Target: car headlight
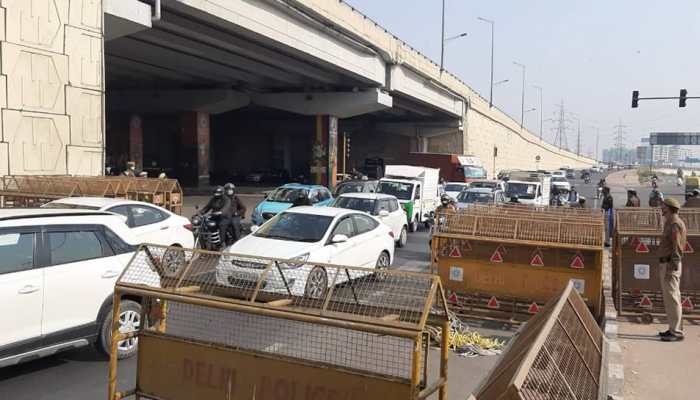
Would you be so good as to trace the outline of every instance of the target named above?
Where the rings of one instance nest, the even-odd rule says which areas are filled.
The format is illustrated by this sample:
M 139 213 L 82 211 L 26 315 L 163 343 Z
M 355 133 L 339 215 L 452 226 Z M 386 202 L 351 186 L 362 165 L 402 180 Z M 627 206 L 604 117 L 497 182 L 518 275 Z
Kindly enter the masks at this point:
M 298 268 L 304 265 L 308 259 L 309 257 L 309 253 L 306 253 L 299 256 L 292 258 L 287 262 L 280 263 L 280 267 L 289 269 L 289 268 L 293 269 Z

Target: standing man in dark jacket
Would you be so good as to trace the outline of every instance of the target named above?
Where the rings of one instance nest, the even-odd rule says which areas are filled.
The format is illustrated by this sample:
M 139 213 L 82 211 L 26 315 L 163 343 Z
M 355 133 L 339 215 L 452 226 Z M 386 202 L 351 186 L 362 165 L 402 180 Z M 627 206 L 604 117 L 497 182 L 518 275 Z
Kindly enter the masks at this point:
M 682 341 L 684 337 L 681 324 L 682 318 L 682 309 L 680 287 L 680 280 L 682 272 L 682 264 L 683 250 L 686 244 L 686 226 L 678 215 L 680 203 L 671 197 L 665 199 L 661 206 L 663 215 L 665 219 L 661 241 L 658 248 L 659 264 L 659 273 L 665 309 L 669 326 L 667 331 L 659 333 L 661 340 L 667 342 Z
M 610 193 L 610 187 L 604 186 L 602 190 L 603 199 L 602 202 L 601 207 L 604 211 L 606 216 L 606 229 L 605 246 L 608 247 L 610 246 L 610 237 L 612 232 L 613 224 L 613 198 Z
M 219 231 L 222 244 L 226 244 L 226 234 L 230 226 L 233 213 L 230 200 L 225 195 L 225 191 L 223 187 L 217 186 L 214 191 L 212 197 L 207 204 L 201 211 L 202 215 L 208 212 L 221 212 L 221 215 L 219 219 Z
M 224 187 L 226 196 L 230 202 L 232 212 L 231 225 L 233 229 L 233 240 L 234 242 L 240 239 L 242 235 L 242 229 L 241 220 L 245 218 L 246 211 L 247 211 L 245 206 L 235 193 L 235 185 L 232 183 L 227 183 Z

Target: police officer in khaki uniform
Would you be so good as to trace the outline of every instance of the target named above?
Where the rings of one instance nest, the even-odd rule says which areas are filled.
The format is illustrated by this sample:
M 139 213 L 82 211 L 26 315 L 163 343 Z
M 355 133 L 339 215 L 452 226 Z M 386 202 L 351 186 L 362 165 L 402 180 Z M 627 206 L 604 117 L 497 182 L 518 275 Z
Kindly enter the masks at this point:
M 659 264 L 659 274 L 665 308 L 669 327 L 667 331 L 658 333 L 662 341 L 669 342 L 680 341 L 684 339 L 681 323 L 682 319 L 682 312 L 680 288 L 680 281 L 682 270 L 682 260 L 683 252 L 686 242 L 686 227 L 683 221 L 679 218 L 678 213 L 681 204 L 675 199 L 668 197 L 663 202 L 661 206 L 663 215 L 665 219 L 661 241 L 658 248 Z

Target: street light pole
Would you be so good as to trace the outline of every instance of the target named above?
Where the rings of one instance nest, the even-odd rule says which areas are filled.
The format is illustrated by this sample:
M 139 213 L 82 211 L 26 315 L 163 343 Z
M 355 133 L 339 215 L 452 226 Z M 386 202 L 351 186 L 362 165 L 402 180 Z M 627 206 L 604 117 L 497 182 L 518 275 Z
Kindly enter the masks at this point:
M 440 72 L 442 73 L 444 69 L 444 58 L 445 36 L 445 0 L 442 0 L 442 20 L 441 26 L 442 24 L 441 32 L 442 30 L 441 39 L 441 53 Z
M 493 82 L 494 76 L 494 45 L 495 25 L 495 21 L 487 19 L 480 17 L 476 18 L 491 25 L 491 55 L 490 78 L 490 88 L 489 107 L 491 108 L 493 105 L 493 94 L 494 80 Z
M 522 89 L 521 110 L 521 129 L 523 128 L 524 124 L 524 115 L 525 111 L 524 106 L 525 95 L 526 71 L 526 66 L 523 64 L 513 61 L 513 65 L 514 64 L 522 68 Z
M 542 87 L 536 85 L 532 86 L 537 89 L 539 93 L 540 105 L 540 140 L 544 139 L 543 138 L 543 102 Z

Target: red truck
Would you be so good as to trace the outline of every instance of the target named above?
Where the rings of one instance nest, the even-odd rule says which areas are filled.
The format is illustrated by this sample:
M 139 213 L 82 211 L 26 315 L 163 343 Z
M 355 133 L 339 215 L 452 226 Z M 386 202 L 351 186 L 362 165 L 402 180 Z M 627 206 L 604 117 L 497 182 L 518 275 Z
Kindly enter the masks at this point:
M 436 153 L 427 153 L 413 152 L 408 154 L 406 158 L 403 162 L 409 165 L 420 166 L 440 169 L 440 177 L 446 181 L 451 182 L 470 182 L 487 178 L 486 171 L 481 160 L 477 157 L 454 154 Z

